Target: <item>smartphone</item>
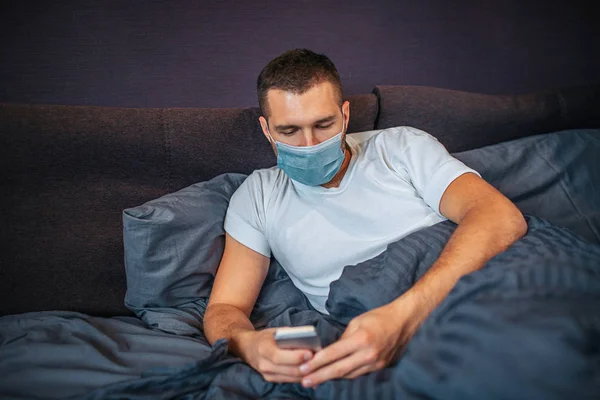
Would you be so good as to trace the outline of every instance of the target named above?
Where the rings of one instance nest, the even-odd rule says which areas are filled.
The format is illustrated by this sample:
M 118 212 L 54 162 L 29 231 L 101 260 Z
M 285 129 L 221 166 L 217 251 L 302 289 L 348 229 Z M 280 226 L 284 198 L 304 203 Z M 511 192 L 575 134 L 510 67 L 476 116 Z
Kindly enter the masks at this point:
M 274 337 L 277 344 L 280 348 L 287 349 L 309 349 L 315 352 L 321 350 L 321 343 L 314 326 L 306 325 L 306 326 L 278 328 L 275 332 Z

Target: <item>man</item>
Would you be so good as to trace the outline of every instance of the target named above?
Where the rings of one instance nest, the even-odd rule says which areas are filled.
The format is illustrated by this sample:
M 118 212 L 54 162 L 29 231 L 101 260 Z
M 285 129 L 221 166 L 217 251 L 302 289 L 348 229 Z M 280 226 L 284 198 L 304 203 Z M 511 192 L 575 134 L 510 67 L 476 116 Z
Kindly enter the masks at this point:
M 205 334 L 210 342 L 227 337 L 232 352 L 242 358 L 271 382 L 297 382 L 312 387 L 330 379 L 355 377 L 385 367 L 409 340 L 423 321 L 446 296 L 461 276 L 481 268 L 487 260 L 506 249 L 526 232 L 527 226 L 520 212 L 511 202 L 458 160 L 454 159 L 435 138 L 414 128 L 404 127 L 345 136 L 351 111 L 348 101 L 343 102 L 340 78 L 334 65 L 327 57 L 307 50 L 291 50 L 272 60 L 258 77 L 258 94 L 262 115 L 259 122 L 277 157 L 278 166 L 252 173 L 232 197 L 225 221 L 226 244 L 204 319 Z M 275 257 L 317 310 L 324 313 L 330 283 L 340 277 L 344 266 L 356 264 L 382 252 L 390 242 L 447 218 L 459 225 L 435 264 L 409 291 L 391 303 L 360 315 L 350 322 L 340 340 L 314 354 L 308 350 L 284 350 L 276 346 L 271 329 L 255 331 L 249 317 L 267 273 L 271 254 Z

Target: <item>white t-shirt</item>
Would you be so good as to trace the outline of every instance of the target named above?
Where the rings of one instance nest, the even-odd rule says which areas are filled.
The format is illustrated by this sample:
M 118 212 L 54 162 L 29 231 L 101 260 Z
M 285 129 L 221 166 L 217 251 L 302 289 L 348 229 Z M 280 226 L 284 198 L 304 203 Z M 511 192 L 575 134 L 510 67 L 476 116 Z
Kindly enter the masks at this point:
M 477 173 L 450 155 L 442 144 L 429 134 L 411 127 L 400 127 L 377 131 L 372 131 L 348 135 L 346 140 L 353 154 L 346 173 L 338 188 L 328 188 L 320 186 L 308 186 L 292 180 L 278 167 L 254 171 L 237 190 L 231 198 L 224 225 L 226 232 L 245 246 L 267 257 L 274 256 L 286 271 L 295 285 L 302 291 L 317 310 L 324 313 L 330 284 L 341 276 L 344 266 L 353 265 L 374 257 L 383 252 L 389 244 L 413 232 L 445 220 L 439 213 L 439 203 L 447 186 L 459 176 L 468 172 Z

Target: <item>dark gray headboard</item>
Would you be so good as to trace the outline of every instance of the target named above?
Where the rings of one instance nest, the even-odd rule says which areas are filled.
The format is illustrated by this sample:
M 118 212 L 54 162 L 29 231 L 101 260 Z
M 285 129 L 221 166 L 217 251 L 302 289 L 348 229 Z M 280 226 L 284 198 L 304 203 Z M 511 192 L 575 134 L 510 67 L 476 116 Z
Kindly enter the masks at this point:
M 379 97 L 379 111 L 376 128 L 385 128 L 402 125 L 413 126 L 426 131 L 437 137 L 451 152 L 463 151 L 526 136 L 572 128 L 600 128 L 600 84 L 587 86 L 576 87 L 519 95 L 488 95 L 428 87 L 410 86 L 377 86 L 373 92 Z

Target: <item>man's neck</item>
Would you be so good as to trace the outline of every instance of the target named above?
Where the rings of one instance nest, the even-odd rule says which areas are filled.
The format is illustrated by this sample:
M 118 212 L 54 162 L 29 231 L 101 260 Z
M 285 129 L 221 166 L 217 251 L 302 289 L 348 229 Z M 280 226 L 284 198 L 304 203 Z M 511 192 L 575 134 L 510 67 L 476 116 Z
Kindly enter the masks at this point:
M 346 142 L 344 153 L 345 153 L 344 160 L 340 169 L 332 179 L 332 180 L 320 186 L 326 188 L 337 188 L 340 184 L 344 177 L 349 165 L 351 158 L 352 154 L 349 146 Z

